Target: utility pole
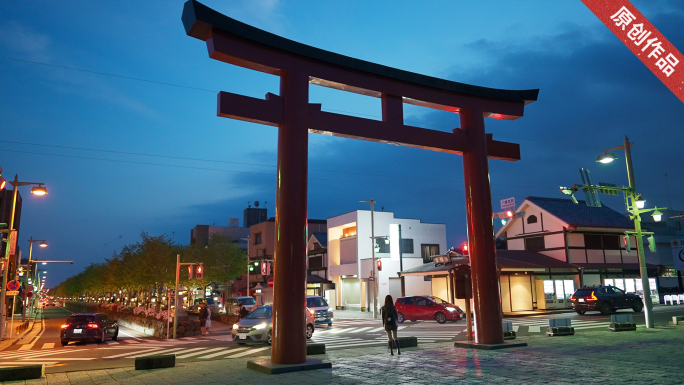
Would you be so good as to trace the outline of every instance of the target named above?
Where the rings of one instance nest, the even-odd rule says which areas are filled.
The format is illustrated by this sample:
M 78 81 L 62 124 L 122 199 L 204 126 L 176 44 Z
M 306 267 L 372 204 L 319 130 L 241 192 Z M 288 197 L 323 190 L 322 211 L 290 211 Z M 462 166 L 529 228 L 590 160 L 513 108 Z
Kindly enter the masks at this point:
M 183 266 L 189 266 L 202 265 L 202 263 L 180 263 L 180 254 L 177 254 L 176 276 L 175 287 L 175 296 L 174 319 L 174 324 L 173 339 L 177 338 L 177 325 L 179 302 L 179 289 L 180 267 Z
M 400 268 L 400 272 L 403 271 L 403 256 L 402 243 L 401 230 L 401 226 L 399 223 L 398 227 L 399 239 L 398 246 L 399 244 L 399 256 Z M 400 277 L 401 283 L 401 291 L 402 297 L 406 297 L 405 290 L 405 278 L 402 274 Z
M 377 289 L 378 274 L 377 273 L 377 264 L 375 256 L 375 247 L 374 224 L 374 206 L 375 202 L 372 196 L 370 201 L 359 201 L 365 203 L 369 203 L 371 208 L 371 236 L 372 258 L 372 270 L 371 274 L 373 278 L 373 296 L 374 300 L 373 311 L 373 318 L 377 319 L 378 315 L 378 311 L 377 306 L 378 302 Z

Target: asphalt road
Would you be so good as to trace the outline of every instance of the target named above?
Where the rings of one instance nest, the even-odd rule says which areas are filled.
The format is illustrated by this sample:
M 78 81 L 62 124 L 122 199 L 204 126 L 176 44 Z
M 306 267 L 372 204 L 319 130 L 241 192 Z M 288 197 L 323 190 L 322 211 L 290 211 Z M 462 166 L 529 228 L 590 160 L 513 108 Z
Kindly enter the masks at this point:
M 59 337 L 60 327 L 71 313 L 65 309 L 49 307 L 44 310 L 42 324 L 43 328 L 40 333 L 29 333 L 23 340 L 0 352 L 0 367 L 45 364 L 47 373 L 81 370 L 89 370 L 128 366 L 133 366 L 135 357 L 160 354 L 176 354 L 177 364 L 187 362 L 269 355 L 270 347 L 266 345 L 238 345 L 231 340 L 229 327 L 216 328 L 207 336 L 188 337 L 175 340 L 159 340 L 120 326 L 118 341 L 77 343 L 73 342 L 65 347 L 61 346 Z M 324 326 L 317 328 L 311 341 L 325 343 L 328 350 L 386 345 L 386 335 L 379 320 L 365 319 L 345 319 L 336 321 L 331 329 Z M 604 316 L 597 312 L 580 315 L 573 313 L 519 317 L 505 317 L 504 321 L 512 322 L 514 330 L 522 340 L 527 335 L 537 335 L 545 333 L 550 318 L 570 318 L 577 334 L 589 329 L 607 330 L 611 316 Z M 420 344 L 461 340 L 466 340 L 464 320 L 441 325 L 433 321 L 405 322 L 399 326 L 399 336 L 416 336 Z M 674 315 L 684 315 L 684 305 L 656 307 L 654 312 L 656 325 L 666 325 Z M 644 314 L 621 309 L 618 313 L 632 314 L 636 323 L 644 327 Z

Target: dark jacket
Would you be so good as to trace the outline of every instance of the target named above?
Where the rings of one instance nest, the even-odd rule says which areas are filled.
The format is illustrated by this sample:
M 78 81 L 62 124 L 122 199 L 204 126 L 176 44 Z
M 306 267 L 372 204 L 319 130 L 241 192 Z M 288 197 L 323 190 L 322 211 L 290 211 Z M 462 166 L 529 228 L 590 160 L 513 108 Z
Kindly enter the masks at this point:
M 199 319 L 207 319 L 209 315 L 207 308 L 203 307 L 200 310 L 199 315 Z
M 240 320 L 249 314 L 249 310 L 247 308 L 243 307 L 242 307 L 239 312 L 239 314 Z
M 381 309 L 381 313 L 382 317 L 383 325 L 386 331 L 397 330 L 397 319 L 398 315 L 397 308 L 393 305 L 388 309 L 385 305 Z

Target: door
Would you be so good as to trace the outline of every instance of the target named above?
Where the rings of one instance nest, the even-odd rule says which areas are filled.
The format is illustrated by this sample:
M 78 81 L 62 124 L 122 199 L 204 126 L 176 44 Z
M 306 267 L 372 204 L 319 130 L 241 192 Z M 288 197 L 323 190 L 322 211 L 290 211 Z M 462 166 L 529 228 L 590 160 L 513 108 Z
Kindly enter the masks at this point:
M 423 297 L 415 297 L 416 301 L 416 314 L 419 320 L 432 320 L 434 317 L 434 312 L 435 308 L 431 301 Z M 429 305 L 432 304 L 432 306 Z
M 510 279 L 511 311 L 516 311 L 533 310 L 532 303 L 532 297 L 530 280 L 529 276 L 519 276 L 511 275 Z

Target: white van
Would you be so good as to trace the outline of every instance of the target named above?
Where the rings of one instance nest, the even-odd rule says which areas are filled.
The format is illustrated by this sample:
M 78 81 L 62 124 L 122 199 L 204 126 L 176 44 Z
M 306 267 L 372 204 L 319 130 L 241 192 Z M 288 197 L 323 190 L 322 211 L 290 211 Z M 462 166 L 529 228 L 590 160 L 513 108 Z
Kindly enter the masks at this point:
M 315 325 L 326 324 L 331 327 L 333 323 L 333 311 L 328 304 L 324 298 L 319 296 L 307 295 L 307 308 L 311 310 L 314 317 Z

